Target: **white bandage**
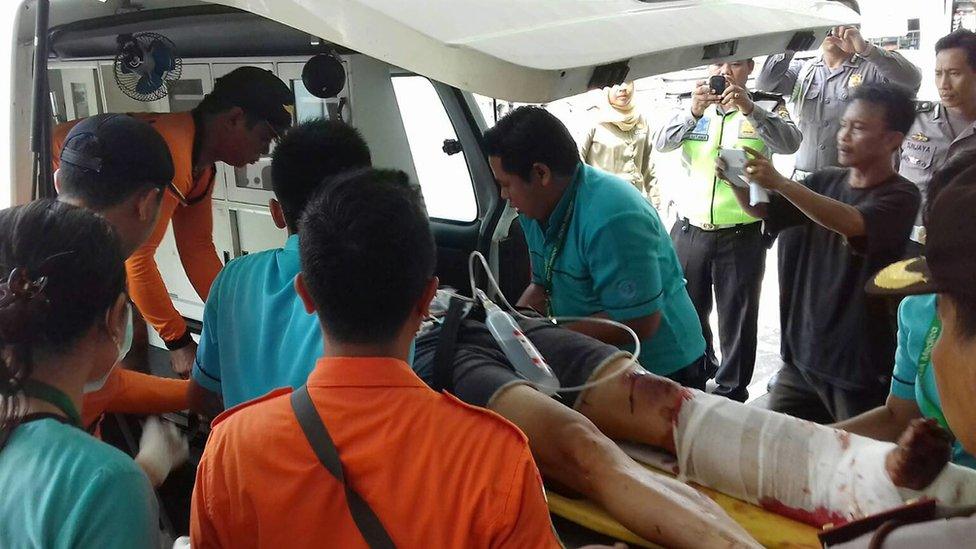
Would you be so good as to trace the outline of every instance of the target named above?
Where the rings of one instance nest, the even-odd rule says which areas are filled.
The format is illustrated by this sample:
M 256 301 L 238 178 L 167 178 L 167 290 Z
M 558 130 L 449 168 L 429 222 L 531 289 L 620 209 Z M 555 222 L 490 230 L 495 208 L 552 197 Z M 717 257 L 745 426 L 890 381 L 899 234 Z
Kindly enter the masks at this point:
M 820 525 L 843 522 L 893 508 L 920 496 L 933 497 L 948 505 L 976 504 L 976 471 L 950 464 L 929 487 L 919 492 L 896 488 L 886 473 L 885 456 L 895 445 L 870 439 L 694 390 L 693 398 L 683 402 L 674 431 L 675 448 L 682 478 L 810 523 Z
M 135 460 L 143 469 L 146 473 L 154 487 L 159 486 L 166 478 L 171 470 L 188 459 L 188 441 L 174 424 L 167 422 L 162 422 L 157 416 L 150 416 L 144 424 L 140 441 L 140 448 Z

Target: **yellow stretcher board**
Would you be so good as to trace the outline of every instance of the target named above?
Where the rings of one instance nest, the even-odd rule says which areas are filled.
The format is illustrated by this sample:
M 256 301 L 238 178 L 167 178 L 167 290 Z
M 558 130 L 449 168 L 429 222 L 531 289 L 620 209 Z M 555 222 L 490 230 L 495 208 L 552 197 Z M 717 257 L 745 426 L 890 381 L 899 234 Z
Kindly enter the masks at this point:
M 817 537 L 818 529 L 814 527 L 776 514 L 749 503 L 731 497 L 707 488 L 695 487 L 718 503 L 726 512 L 758 541 L 766 547 L 776 549 L 819 549 L 821 545 Z M 598 533 L 616 538 L 629 544 L 633 547 L 659 548 L 659 545 L 646 541 L 627 529 L 594 503 L 588 500 L 566 497 L 548 489 L 546 493 L 550 511 L 554 514 Z M 673 477 L 670 473 L 663 472 L 655 468 L 647 466 L 650 470 Z

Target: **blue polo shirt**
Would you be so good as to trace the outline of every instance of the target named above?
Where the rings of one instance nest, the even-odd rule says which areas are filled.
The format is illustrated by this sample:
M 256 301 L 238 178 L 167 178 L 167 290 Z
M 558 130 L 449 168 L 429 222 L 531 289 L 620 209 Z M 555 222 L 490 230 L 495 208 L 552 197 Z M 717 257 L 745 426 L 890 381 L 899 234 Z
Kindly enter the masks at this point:
M 283 248 L 250 254 L 229 262 L 214 281 L 204 310 L 203 329 L 191 377 L 203 387 L 223 397 L 224 406 L 228 408 L 258 397 L 280 387 L 298 388 L 305 383 L 317 360 L 324 355 L 323 339 L 317 315 L 308 313 L 294 288 L 294 279 L 301 272 L 298 234 L 289 236 Z M 414 355 L 412 347 L 409 363 Z
M 89 547 L 126 549 L 139 548 L 155 549 L 159 547 L 158 508 L 150 483 L 138 465 L 121 451 L 94 438 L 84 431 L 51 418 L 32 420 L 17 427 L 0 453 L 0 548 L 39 547 L 57 549 Z
M 556 316 L 588 316 L 603 312 L 616 321 L 626 321 L 661 312 L 660 326 L 653 336 L 641 342 L 640 362 L 647 370 L 660 375 L 668 375 L 689 365 L 704 354 L 705 344 L 697 314 L 686 290 L 682 270 L 670 238 L 654 209 L 632 185 L 622 179 L 581 163 L 570 185 L 552 213 L 545 227 L 537 221 L 521 215 L 520 219 L 531 256 L 533 282 L 543 286 L 545 279 L 545 265 L 556 242 L 564 216 L 572 201 L 573 208 L 564 244 L 554 263 L 551 302 Z
M 924 348 L 928 333 L 937 314 L 935 294 L 905 297 L 899 306 L 898 313 L 898 328 L 896 357 L 890 392 L 895 397 L 916 402 L 927 399 L 942 412 L 941 402 L 935 380 L 933 363 L 929 366 L 923 376 L 919 375 L 919 359 Z M 976 458 L 965 451 L 957 439 L 953 445 L 952 461 L 956 464 L 976 469 Z M 919 406 L 924 416 L 926 408 Z
M 307 313 L 293 286 L 295 277 L 300 273 L 299 235 L 291 235 L 283 248 L 250 254 L 229 262 L 214 281 L 205 307 L 202 333 L 192 374 L 193 379 L 204 388 L 221 395 L 227 408 L 263 395 L 276 388 L 288 386 L 296 389 L 304 384 L 317 359 L 323 356 L 323 341 L 317 315 Z

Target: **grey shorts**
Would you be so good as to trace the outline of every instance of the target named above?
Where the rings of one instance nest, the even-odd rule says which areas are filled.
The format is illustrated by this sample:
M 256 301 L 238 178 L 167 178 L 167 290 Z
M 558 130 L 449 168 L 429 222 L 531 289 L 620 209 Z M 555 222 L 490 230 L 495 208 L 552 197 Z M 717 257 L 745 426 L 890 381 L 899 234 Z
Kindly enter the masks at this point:
M 466 403 L 481 407 L 487 407 L 491 399 L 502 389 L 513 384 L 529 383 L 514 370 L 483 322 L 466 319 L 460 323 L 453 365 L 453 394 Z M 544 357 L 556 375 L 562 387 L 574 387 L 588 382 L 596 371 L 610 361 L 630 355 L 613 346 L 542 320 L 529 320 L 519 319 L 518 322 L 524 333 Z M 433 379 L 433 363 L 442 327 L 438 324 L 419 335 L 416 341 L 413 369 L 421 379 L 430 385 Z M 568 406 L 574 407 L 580 391 L 558 393 L 561 401 Z

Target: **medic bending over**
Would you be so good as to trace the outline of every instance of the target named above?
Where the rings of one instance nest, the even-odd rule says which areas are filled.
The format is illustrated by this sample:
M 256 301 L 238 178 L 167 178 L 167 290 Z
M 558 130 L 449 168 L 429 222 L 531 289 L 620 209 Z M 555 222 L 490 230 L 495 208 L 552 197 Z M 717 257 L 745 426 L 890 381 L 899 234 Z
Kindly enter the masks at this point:
M 268 151 L 270 145 L 291 123 L 290 109 L 294 102 L 293 94 L 286 85 L 269 71 L 253 67 L 242 67 L 217 80 L 213 89 L 193 111 L 180 113 L 139 113 L 134 116 L 151 124 L 165 140 L 171 155 L 175 172 L 162 201 L 158 220 L 148 239 L 127 259 L 126 266 L 130 295 L 140 312 L 159 334 L 170 350 L 173 370 L 182 376 L 188 376 L 195 358 L 196 348 L 184 320 L 173 304 L 156 265 L 154 255 L 171 219 L 180 257 L 188 278 L 200 297 L 206 301 L 211 285 L 222 266 L 213 244 L 211 199 L 217 160 L 239 167 L 255 162 Z M 81 121 L 73 121 L 55 127 L 52 147 L 55 169 L 60 166 L 60 152 L 70 128 Z

